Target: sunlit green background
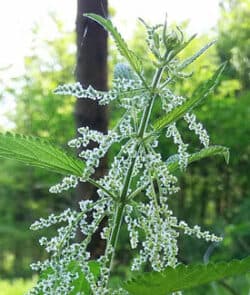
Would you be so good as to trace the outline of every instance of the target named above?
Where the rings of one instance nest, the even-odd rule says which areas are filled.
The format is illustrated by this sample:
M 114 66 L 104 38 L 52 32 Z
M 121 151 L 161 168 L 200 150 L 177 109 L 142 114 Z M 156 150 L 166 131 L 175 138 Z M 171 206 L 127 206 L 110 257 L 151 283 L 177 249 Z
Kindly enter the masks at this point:
M 179 174 L 182 191 L 170 200 L 172 206 L 178 217 L 187 220 L 191 224 L 200 224 L 205 228 L 224 236 L 224 241 L 217 245 L 189 238 L 180 240 L 180 260 L 187 263 L 196 261 L 200 262 L 228 260 L 232 258 L 243 258 L 250 253 L 250 136 L 250 0 L 222 1 L 219 20 L 214 31 L 199 36 L 186 50 L 182 57 L 190 55 L 210 40 L 216 38 L 218 43 L 187 70 L 195 72 L 190 80 L 178 81 L 175 91 L 188 96 L 200 81 L 207 79 L 222 62 L 228 61 L 228 65 L 221 84 L 214 95 L 196 112 L 199 119 L 203 122 L 210 134 L 212 143 L 224 145 L 230 148 L 231 154 L 230 163 L 227 167 L 221 158 L 209 159 L 190 166 L 185 175 Z M 73 81 L 74 77 L 75 56 L 74 33 L 65 30 L 64 25 L 58 18 L 52 15 L 51 19 L 56 29 L 60 33 L 56 39 L 50 41 L 42 40 L 39 26 L 34 26 L 32 55 L 25 57 L 25 73 L 6 85 L 2 81 L 0 91 L 0 103 L 3 98 L 15 98 L 16 106 L 15 111 L 7 113 L 8 120 L 15 124 L 14 132 L 52 138 L 65 147 L 66 142 L 75 135 L 73 114 L 74 98 L 55 96 L 52 92 L 58 84 Z M 70 191 L 60 196 L 51 196 L 48 192 L 49 187 L 58 181 L 60 177 L 39 169 L 23 166 L 18 163 L 1 159 L 0 184 L 0 295 L 21 295 L 36 281 L 28 265 L 33 261 L 43 259 L 47 256 L 37 242 L 38 238 L 42 233 L 34 233 L 29 230 L 29 226 L 35 219 L 70 206 L 74 191 Z M 250 274 L 209 285 L 185 294 L 250 294 Z M 126 245 L 127 233 L 124 228 L 119 247 L 116 272 L 113 282 L 115 286 L 119 276 L 129 276 L 128 263 L 133 254 Z M 145 45 L 143 41 L 144 32 L 142 27 L 138 25 L 129 44 L 139 55 L 143 56 L 146 69 L 145 73 L 149 78 L 152 73 L 151 65 L 147 60 Z M 190 142 L 191 149 L 198 145 L 196 138 L 182 126 L 185 140 Z M 166 141 L 159 147 L 165 156 L 175 153 L 176 149 Z M 109 64 L 111 78 L 113 67 L 118 58 L 111 42 Z M 119 109 L 110 109 L 110 125 L 119 117 Z M 4 76 L 6 69 L 1 69 L 1 76 Z M 0 131 L 5 131 L 6 126 L 2 125 Z M 187 22 L 182 27 L 188 27 Z

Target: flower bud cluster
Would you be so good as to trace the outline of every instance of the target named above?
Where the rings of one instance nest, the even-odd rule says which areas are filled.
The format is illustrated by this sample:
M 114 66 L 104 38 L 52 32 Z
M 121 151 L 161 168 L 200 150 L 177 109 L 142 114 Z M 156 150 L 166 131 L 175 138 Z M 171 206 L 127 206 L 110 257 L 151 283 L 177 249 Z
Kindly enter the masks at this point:
M 60 85 L 56 88 L 54 92 L 59 95 L 72 95 L 78 98 L 90 99 L 96 101 L 101 105 L 107 105 L 112 101 L 116 99 L 120 99 L 120 100 L 129 98 L 133 97 L 136 89 L 140 89 L 142 84 L 140 80 L 136 79 L 130 79 L 118 77 L 120 78 L 114 78 L 112 90 L 108 91 L 101 91 L 95 90 L 92 86 L 88 86 L 85 90 L 79 82 L 71 84 Z
M 127 171 L 129 168 L 129 164 L 131 163 L 131 159 L 123 156 L 119 156 L 121 157 L 115 157 L 108 172 L 109 173 L 102 178 L 97 182 L 99 183 L 114 194 L 119 196 L 121 192 L 124 180 L 124 175 L 126 175 Z
M 201 231 L 201 230 L 200 226 L 196 225 L 192 228 L 184 221 L 180 221 L 178 225 L 179 229 L 185 230 L 184 231 L 184 233 L 191 236 L 192 235 L 199 239 L 203 239 L 207 241 L 207 242 L 211 241 L 212 242 L 221 242 L 222 240 L 222 238 L 210 233 L 209 231 Z
M 103 139 L 104 134 L 96 130 L 92 130 L 87 126 L 85 127 L 78 128 L 78 133 L 82 134 L 81 135 L 81 137 L 76 138 L 69 141 L 68 144 L 71 148 L 75 148 L 79 149 L 81 147 L 86 147 L 89 143 L 91 141 L 95 142 L 100 143 Z
M 132 119 L 131 115 L 128 115 L 124 117 L 124 118 L 119 125 L 119 130 L 122 137 L 127 137 L 131 136 L 134 132 L 133 124 L 132 123 Z
M 168 128 L 166 133 L 166 137 L 173 137 L 174 143 L 177 144 L 178 148 L 179 159 L 179 163 L 180 169 L 185 170 L 188 164 L 188 159 L 189 155 L 187 152 L 187 150 L 188 144 L 184 144 L 184 143 L 180 134 L 177 128 L 175 123 L 172 123 Z
M 41 218 L 33 223 L 30 227 L 31 230 L 39 230 L 45 228 L 47 228 L 55 224 L 68 221 L 71 220 L 72 216 L 71 218 L 72 214 L 74 216 L 75 214 L 76 213 L 69 208 L 68 208 L 60 214 L 59 215 L 55 215 L 53 212 L 46 220 L 45 218 Z
M 100 160 L 103 156 L 104 157 L 110 147 L 113 143 L 118 142 L 123 138 L 123 135 L 118 135 L 118 133 L 114 131 L 109 131 L 107 135 L 102 134 L 102 133 L 95 130 L 91 130 L 87 127 L 82 127 L 77 130 L 82 136 L 75 139 L 69 141 L 69 146 L 75 148 L 86 147 L 90 141 L 98 142 L 99 146 L 92 149 L 86 149 L 80 152 L 79 156 L 85 159 L 86 168 L 84 169 L 82 177 L 78 177 L 73 175 L 68 176 L 63 178 L 61 182 L 51 187 L 49 191 L 52 193 L 60 193 L 65 190 L 76 187 L 79 181 L 85 182 L 88 177 L 94 173 L 96 168 L 99 166 Z M 125 127 L 128 123 L 124 125 L 124 129 L 122 129 L 124 132 L 128 131 L 128 127 L 126 130 Z
M 52 214 L 46 219 L 42 218 L 31 226 L 32 230 L 37 230 L 61 223 L 66 223 L 66 225 L 62 226 L 57 229 L 58 235 L 49 240 L 43 236 L 39 241 L 51 255 L 51 258 L 42 262 L 32 263 L 31 268 L 37 271 L 44 271 L 51 269 L 50 273 L 35 286 L 28 294 L 33 295 L 42 294 L 55 294 L 62 295 L 69 294 L 73 289 L 73 282 L 78 278 L 79 272 L 69 272 L 69 265 L 77 263 L 78 269 L 80 268 L 89 284 L 95 295 L 108 294 L 108 290 L 105 286 L 108 271 L 104 259 L 99 259 L 101 271 L 100 280 L 97 282 L 90 269 L 88 263 L 91 254 L 87 251 L 87 247 L 94 233 L 98 228 L 100 223 L 107 214 L 107 204 L 111 203 L 107 198 L 102 198 L 95 202 L 91 200 L 84 200 L 79 202 L 80 212 L 75 211 L 68 209 L 59 215 Z M 81 242 L 77 243 L 73 242 L 75 238 L 78 227 L 85 237 Z M 90 213 L 93 221 L 89 222 Z M 111 232 L 108 226 L 106 233 Z
M 148 105 L 149 101 L 149 97 L 147 93 L 145 92 L 141 95 L 137 95 L 132 98 L 124 98 L 122 101 L 122 102 L 121 106 L 131 112 L 135 112 L 136 114 L 140 112 Z
M 209 136 L 207 132 L 204 128 L 202 124 L 196 122 L 196 118 L 195 114 L 186 113 L 184 117 L 185 120 L 188 124 L 190 130 L 194 130 L 195 134 L 198 135 L 200 142 L 206 147 L 210 146 L 209 145 Z
M 61 183 L 59 183 L 51 187 L 49 190 L 50 193 L 58 193 L 56 194 L 63 192 L 61 191 L 67 190 L 71 188 L 75 188 L 76 187 L 78 183 L 80 178 L 74 175 L 69 175 L 71 176 L 64 177 Z
M 138 220 L 138 224 L 137 226 L 143 230 L 145 234 L 145 240 L 141 242 L 142 246 L 139 252 L 139 256 L 134 259 L 132 266 L 132 270 L 139 270 L 146 261 L 149 261 L 154 271 L 160 271 L 169 265 L 173 267 L 176 265 L 177 261 L 178 248 L 177 243 L 177 239 L 179 234 L 173 227 L 177 222 L 176 218 L 171 216 L 172 212 L 167 210 L 163 207 L 159 206 L 155 204 L 154 200 L 150 200 L 147 204 L 140 204 L 137 208 L 141 214 Z
M 112 91 L 114 91 L 118 96 L 120 98 L 126 97 L 127 95 L 131 95 L 130 92 L 131 91 L 134 97 L 134 92 L 142 87 L 142 82 L 138 79 L 130 79 L 122 77 L 116 77 L 113 82 L 113 86 Z
M 166 197 L 179 191 L 179 187 L 176 185 L 178 180 L 177 179 L 174 175 L 173 175 L 169 173 L 167 163 L 162 162 L 161 156 L 160 154 L 155 152 L 145 156 L 146 161 L 145 162 L 146 169 L 144 174 L 146 180 L 147 178 L 147 182 L 146 181 L 144 182 L 149 184 L 152 177 L 148 172 L 148 171 L 153 170 L 156 177 L 160 192 L 161 193 L 160 198 L 164 199 L 164 198 L 168 199 Z M 151 193 L 151 188 L 152 187 L 148 186 L 149 192 L 149 196 Z M 146 173 L 148 174 L 146 177 Z
M 92 140 L 92 135 L 93 137 L 93 141 L 98 142 L 98 147 L 94 147 L 93 149 L 86 149 L 82 151 L 79 153 L 79 157 L 85 159 L 86 167 L 83 173 L 81 180 L 87 179 L 90 175 L 94 173 L 95 169 L 99 166 L 100 160 L 103 156 L 104 157 L 110 147 L 113 143 L 118 142 L 122 139 L 121 138 L 115 131 L 109 131 L 107 135 L 105 135 L 100 132 L 94 130 L 90 130 L 86 127 L 87 128 L 80 128 L 80 132 L 84 141 L 88 141 Z
M 149 96 L 143 86 L 140 80 L 138 79 L 116 78 L 114 81 L 114 88 L 116 92 L 119 102 L 120 106 L 125 109 L 126 109 L 130 112 L 135 112 L 137 113 L 144 109 L 147 104 L 148 104 L 149 100 Z
M 126 205 L 126 212 L 125 221 L 127 224 L 128 231 L 129 233 L 131 248 L 134 249 L 137 247 L 139 240 L 139 235 L 138 231 L 139 225 L 137 219 L 132 217 L 131 215 L 133 211 L 133 207 L 130 205 Z
M 27 295 L 37 295 L 44 294 L 48 295 L 63 294 L 70 294 L 73 290 L 74 288 L 72 283 L 78 278 L 78 274 L 76 272 L 75 274 L 69 271 L 64 271 L 63 269 L 59 269 L 61 270 L 57 272 L 57 275 L 53 274 L 48 274 L 46 278 L 38 282 L 35 287 L 28 292 Z
M 173 94 L 171 90 L 168 88 L 164 88 L 161 92 L 161 97 L 162 109 L 167 113 L 171 112 L 171 111 L 177 107 L 182 105 L 186 100 L 186 98 L 182 96 L 180 96 Z
M 78 81 L 77 83 L 61 85 L 56 88 L 54 92 L 55 94 L 62 95 L 72 95 L 78 98 L 85 98 L 99 101 L 100 104 L 106 104 L 110 101 L 116 98 L 116 96 L 111 93 L 102 91 L 99 91 L 95 90 L 92 86 L 88 86 L 85 90 L 82 86 Z

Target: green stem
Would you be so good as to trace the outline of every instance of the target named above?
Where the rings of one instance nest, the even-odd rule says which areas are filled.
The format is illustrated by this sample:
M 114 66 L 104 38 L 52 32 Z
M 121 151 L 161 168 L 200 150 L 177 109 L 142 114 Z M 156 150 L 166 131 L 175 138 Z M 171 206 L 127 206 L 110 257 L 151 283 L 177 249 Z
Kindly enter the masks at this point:
M 125 204 L 120 203 L 122 204 L 117 203 L 117 204 L 114 221 L 114 225 L 112 231 L 110 240 L 108 246 L 109 246 L 110 244 L 112 248 L 112 250 L 111 252 L 106 255 L 108 255 L 109 269 L 109 274 L 110 274 L 112 267 L 113 260 L 118 239 L 121 226 L 123 218 L 124 212 L 124 208 Z M 110 250 L 109 247 L 107 247 L 106 250 Z
M 104 192 L 108 195 L 113 199 L 116 200 L 117 198 L 116 196 L 112 194 L 113 193 L 108 190 L 103 186 L 93 179 L 91 178 L 89 178 L 86 180 L 97 188 L 101 189 Z
M 117 243 L 124 214 L 124 210 L 127 200 L 127 195 L 128 191 L 132 177 L 134 167 L 136 160 L 137 154 L 140 148 L 141 142 L 136 145 L 134 152 L 135 156 L 132 160 L 126 176 L 120 198 L 117 203 L 116 211 L 114 221 L 114 226 L 112 230 L 110 239 L 108 243 L 112 248 L 112 252 L 108 256 L 109 270 L 109 274 L 110 274 L 115 253 Z M 155 94 L 155 90 L 159 84 L 161 79 L 162 73 L 165 67 L 160 67 L 156 72 L 152 84 L 150 92 L 151 94 L 151 98 L 149 104 L 144 111 L 142 116 L 138 133 L 139 138 L 143 139 L 144 133 L 147 128 L 152 109 L 156 98 L 158 94 Z M 145 85 L 145 81 L 143 80 L 143 81 Z
M 120 199 L 117 203 L 116 211 L 114 220 L 114 224 L 111 235 L 110 239 L 110 243 L 113 250 L 108 256 L 109 268 L 109 272 L 111 271 L 114 255 L 116 247 L 122 222 L 124 213 L 124 209 L 126 204 L 126 198 L 132 176 L 133 170 L 135 164 L 136 156 L 132 159 L 132 160 L 126 176 L 123 189 L 121 195 Z M 136 154 L 139 149 L 140 145 L 138 144 L 136 148 Z
M 152 96 L 150 101 L 147 107 L 144 111 L 142 117 L 140 126 L 139 131 L 138 133 L 139 137 L 143 138 L 145 130 L 146 130 L 151 113 L 154 103 L 155 99 L 157 96 L 158 95 L 154 93 L 160 81 L 162 73 L 164 68 L 162 67 L 157 70 L 153 80 L 151 94 L 152 92 Z
M 130 194 L 129 194 L 127 198 L 128 200 L 129 201 L 134 199 L 138 194 L 142 192 L 143 189 L 145 189 L 145 186 L 144 185 L 137 188 L 137 189 Z

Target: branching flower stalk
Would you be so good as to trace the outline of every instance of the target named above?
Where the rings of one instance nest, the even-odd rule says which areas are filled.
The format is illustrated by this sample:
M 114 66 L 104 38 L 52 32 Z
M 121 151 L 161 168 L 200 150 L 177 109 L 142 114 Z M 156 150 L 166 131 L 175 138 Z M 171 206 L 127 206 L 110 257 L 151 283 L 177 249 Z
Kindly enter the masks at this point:
M 113 261 L 122 223 L 127 225 L 132 250 L 138 248 L 138 255 L 132 260 L 131 270 L 142 270 L 145 264 L 150 265 L 153 271 L 161 271 L 169 266 L 175 268 L 178 264 L 178 238 L 181 232 L 214 242 L 219 242 L 222 238 L 201 229 L 197 224 L 193 227 L 175 217 L 168 205 L 168 199 L 179 190 L 174 172 L 179 169 L 183 172 L 189 163 L 211 155 L 222 154 L 227 156 L 227 149 L 216 146 L 209 146 L 209 136 L 201 123 L 197 122 L 195 114 L 191 111 L 217 86 L 223 66 L 207 81 L 200 85 L 190 98 L 174 94 L 172 89 L 175 81 L 190 77 L 183 70 L 213 44 L 207 45 L 191 57 L 182 62 L 177 55 L 193 40 L 194 36 L 185 42 L 184 35 L 180 29 L 169 29 L 166 22 L 162 25 L 150 26 L 143 22 L 147 31 L 147 44 L 152 56 L 152 63 L 156 70 L 151 82 L 143 75 L 143 60 L 128 49 L 127 45 L 110 21 L 94 14 L 86 15 L 101 25 L 110 32 L 125 63 L 118 64 L 115 69 L 112 90 L 103 93 L 89 86 L 86 90 L 78 83 L 59 86 L 54 92 L 59 95 L 73 95 L 79 98 L 86 98 L 97 100 L 100 105 L 116 103 L 124 110 L 124 114 L 116 126 L 106 134 L 90 129 L 85 126 L 78 129 L 79 137 L 68 141 L 71 148 L 86 148 L 78 155 L 84 160 L 84 167 L 80 175 L 76 173 L 64 177 L 62 182 L 50 188 L 50 193 L 58 193 L 75 187 L 80 182 L 89 182 L 96 187 L 99 197 L 98 201 L 86 200 L 79 202 L 80 211 L 68 209 L 58 215 L 51 214 L 47 219 L 42 218 L 32 224 L 31 229 L 37 230 L 51 226 L 57 226 L 58 235 L 49 240 L 42 236 L 40 243 L 51 256 L 45 261 L 32 264 L 33 269 L 42 273 L 40 280 L 34 288 L 30 291 L 28 295 L 59 295 L 72 294 L 82 295 L 129 294 L 124 289 L 110 290 L 110 283 Z M 91 254 L 87 249 L 93 235 L 105 217 L 108 221 L 102 232 L 100 237 L 106 241 L 106 251 L 94 262 L 90 260 Z M 188 144 L 184 142 L 178 128 L 178 122 L 181 118 L 185 120 L 187 127 L 195 133 L 204 147 L 198 152 L 191 155 L 188 151 Z M 97 180 L 91 178 L 100 161 L 114 143 L 120 143 L 120 150 L 115 156 L 108 172 L 105 176 Z M 167 138 L 172 138 L 177 147 L 178 153 L 164 160 L 157 149 L 161 134 L 165 133 Z M 162 117 L 154 121 L 152 113 L 156 101 L 160 101 L 162 108 Z M 82 242 L 76 242 L 76 232 L 80 229 L 83 235 Z M 98 146 L 92 149 L 87 149 L 90 141 L 96 142 Z
M 155 77 L 152 84 L 150 101 L 147 108 L 144 110 L 139 127 L 138 134 L 138 138 L 142 141 L 139 141 L 135 148 L 133 152 L 134 157 L 131 163 L 126 176 L 123 189 L 120 198 L 117 202 L 117 206 L 115 218 L 114 226 L 111 237 L 111 246 L 113 247 L 114 251 L 108 260 L 109 264 L 109 268 L 111 271 L 112 262 L 114 255 L 116 247 L 123 218 L 125 206 L 128 200 L 128 191 L 132 178 L 133 171 L 135 163 L 137 158 L 138 150 L 140 149 L 140 145 L 142 144 L 145 131 L 147 129 L 148 123 L 152 110 L 153 105 L 156 97 L 157 96 L 154 92 L 160 82 L 162 73 L 164 68 L 163 66 L 156 70 Z M 147 89 L 150 89 L 147 84 Z

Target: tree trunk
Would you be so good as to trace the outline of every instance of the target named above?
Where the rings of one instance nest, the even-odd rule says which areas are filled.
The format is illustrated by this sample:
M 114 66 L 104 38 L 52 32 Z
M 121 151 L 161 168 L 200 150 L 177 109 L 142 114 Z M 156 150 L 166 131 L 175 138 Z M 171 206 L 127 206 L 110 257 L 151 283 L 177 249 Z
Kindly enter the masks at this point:
M 84 13 L 94 13 L 107 17 L 107 0 L 78 0 L 76 27 L 77 39 L 77 57 L 76 80 L 80 82 L 86 89 L 91 84 L 96 90 L 107 90 L 107 32 L 97 23 L 83 16 Z M 94 100 L 82 99 L 77 99 L 75 107 L 75 114 L 76 127 L 88 126 L 93 129 L 106 133 L 107 131 L 107 111 L 106 107 L 100 106 Z M 76 198 L 77 202 L 82 199 L 96 199 L 97 195 L 95 190 L 91 184 L 81 183 L 77 189 L 77 194 Z M 103 240 L 100 245 L 100 241 L 99 236 L 93 238 L 91 246 L 93 256 L 96 257 L 103 251 Z M 105 158 L 101 163 L 99 168 L 96 170 L 95 177 L 99 178 L 105 173 L 106 163 Z

